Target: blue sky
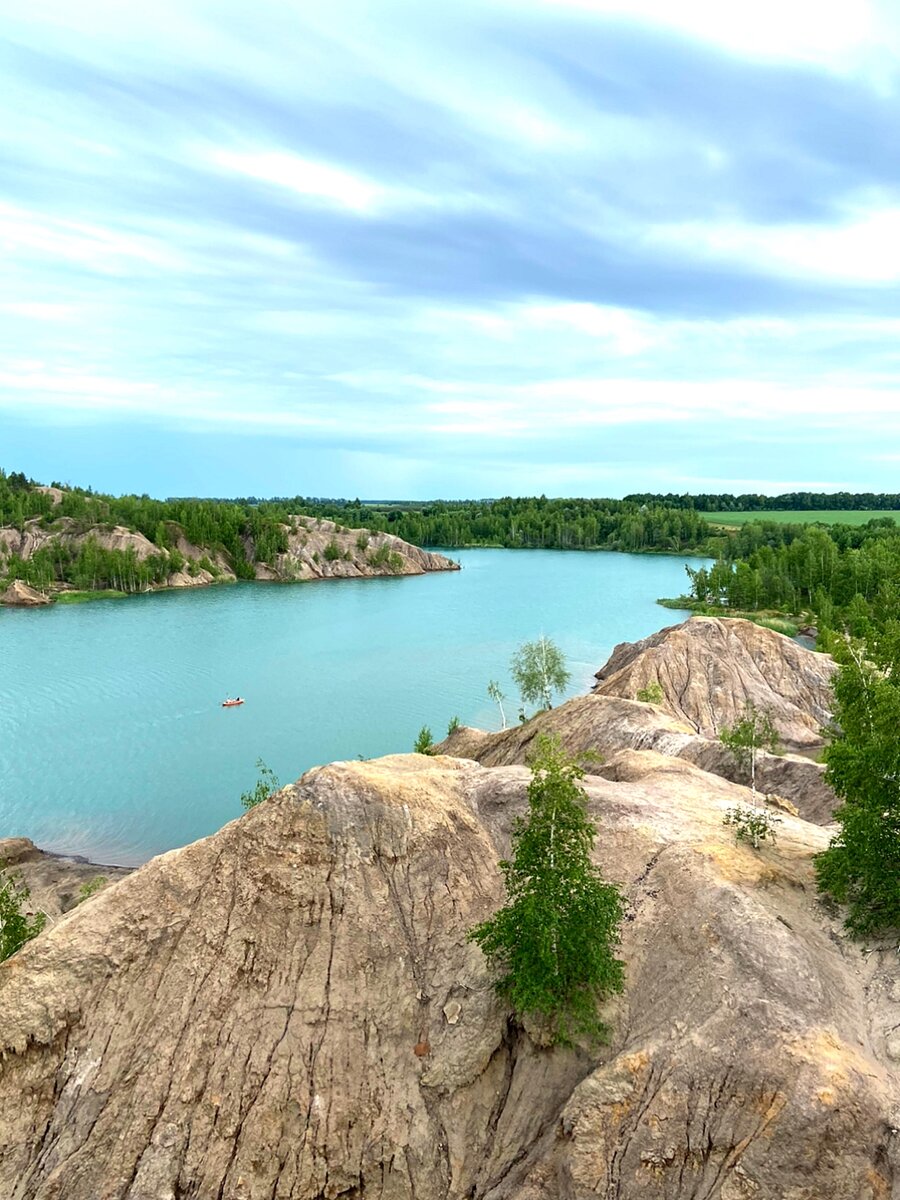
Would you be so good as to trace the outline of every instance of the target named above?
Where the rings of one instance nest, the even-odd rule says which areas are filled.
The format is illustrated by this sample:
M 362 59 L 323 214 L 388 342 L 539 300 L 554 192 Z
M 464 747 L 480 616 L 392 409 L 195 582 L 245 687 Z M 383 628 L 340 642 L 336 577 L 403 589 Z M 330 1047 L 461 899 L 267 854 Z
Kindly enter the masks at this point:
M 619 495 L 634 490 L 900 489 L 900 19 L 886 2 L 766 0 L 739 6 L 696 0 L 476 0 L 291 3 L 286 0 L 160 0 L 145 7 L 95 0 L 0 0 L 0 253 L 0 466 L 116 492 L 444 497 L 510 494 Z

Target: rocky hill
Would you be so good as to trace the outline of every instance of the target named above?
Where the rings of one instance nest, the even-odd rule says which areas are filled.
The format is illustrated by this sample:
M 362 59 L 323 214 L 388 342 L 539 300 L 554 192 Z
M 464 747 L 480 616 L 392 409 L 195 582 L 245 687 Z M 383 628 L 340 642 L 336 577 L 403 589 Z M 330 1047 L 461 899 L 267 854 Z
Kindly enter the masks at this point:
M 806 650 L 782 635 L 741 620 L 694 618 L 637 643 L 619 645 L 596 677 L 601 681 L 590 695 L 576 697 L 517 726 L 493 734 L 461 726 L 437 747 L 440 752 L 470 758 L 488 766 L 525 764 L 535 738 L 544 733 L 557 737 L 568 753 L 577 757 L 593 751 L 607 761 L 591 769 L 604 776 L 616 772 L 615 756 L 621 751 L 647 750 L 686 761 L 735 783 L 749 782 L 735 759 L 715 734 L 739 717 L 748 698 L 771 713 L 781 736 L 789 745 L 802 745 L 805 754 L 759 752 L 757 764 L 757 789 L 786 803 L 807 820 L 827 825 L 839 801 L 824 780 L 824 767 L 808 755 L 824 745 L 820 727 L 831 719 L 831 679 L 836 668 L 831 657 Z M 637 691 L 654 683 L 659 683 L 664 695 L 659 705 L 635 701 Z M 812 720 L 803 706 L 808 704 L 816 717 Z M 719 655 L 729 652 L 725 663 Z
M 621 643 L 597 674 L 596 694 L 634 699 L 640 689 L 658 683 L 663 692 L 662 708 L 706 737 L 714 737 L 740 717 L 747 700 L 770 712 L 785 749 L 806 752 L 822 746 L 821 728 L 831 717 L 831 679 L 836 667 L 829 657 L 804 648 L 789 638 L 745 620 L 695 616 L 684 623 L 664 629 L 636 643 Z
M 440 554 L 426 551 L 388 534 L 341 527 L 331 521 L 298 515 L 280 527 L 287 549 L 265 561 L 259 560 L 252 536 L 244 539 L 244 551 L 258 580 L 289 581 L 385 575 L 415 575 L 427 572 L 458 569 L 458 564 Z M 141 590 L 152 590 L 157 587 L 192 587 L 236 580 L 234 565 L 224 550 L 192 544 L 175 525 L 168 527 L 169 548 L 158 546 L 141 533 L 116 525 L 88 525 L 69 517 L 60 517 L 48 524 L 42 518 L 25 521 L 21 527 L 0 527 L 0 579 L 12 558 L 28 561 L 41 552 L 75 556 L 89 544 L 101 551 L 129 555 L 136 564 L 155 563 L 161 566 Z M 42 593 L 16 580 L 0 596 L 0 603 L 30 605 L 41 601 Z M 51 596 L 68 586 L 52 582 L 45 591 Z
M 442 753 L 473 759 L 487 766 L 501 766 L 526 763 L 537 737 L 545 733 L 557 737 L 568 754 L 577 757 L 593 753 L 601 756 L 602 763 L 591 766 L 592 772 L 602 776 L 616 770 L 616 757 L 621 751 L 646 750 L 686 761 L 732 782 L 746 783 L 734 757 L 719 741 L 697 735 L 690 726 L 653 705 L 593 694 L 574 698 L 519 725 L 493 733 L 461 726 L 436 747 Z M 757 764 L 757 787 L 761 793 L 775 795 L 807 820 L 821 824 L 828 824 L 839 801 L 824 780 L 824 766 L 804 756 L 791 754 L 775 755 L 760 751 Z
M 389 534 L 343 527 L 328 519 L 298 515 L 293 518 L 293 527 L 284 526 L 288 541 L 288 551 L 278 555 L 271 564 L 256 562 L 256 578 L 284 580 L 371 576 L 376 575 L 416 575 L 431 571 L 458 569 L 458 564 L 440 554 L 424 550 Z M 248 541 L 248 557 L 255 561 L 255 547 Z
M 409 756 L 316 769 L 215 836 L 158 858 L 70 913 L 0 968 L 0 1194 L 9 1200 L 239 1200 L 365 1197 L 682 1200 L 888 1200 L 900 1190 L 899 998 L 895 946 L 856 948 L 815 898 L 810 859 L 828 840 L 823 829 L 786 815 L 776 846 L 757 853 L 735 844 L 721 817 L 747 791 L 682 761 L 647 750 L 620 753 L 617 779 L 588 778 L 589 812 L 599 823 L 598 862 L 630 899 L 620 954 L 627 964 L 627 992 L 607 1008 L 615 1039 L 605 1050 L 544 1049 L 498 1002 L 480 953 L 464 935 L 502 899 L 497 860 L 508 851 L 511 823 L 525 809 L 528 774 L 522 767 L 485 768 L 471 761 Z

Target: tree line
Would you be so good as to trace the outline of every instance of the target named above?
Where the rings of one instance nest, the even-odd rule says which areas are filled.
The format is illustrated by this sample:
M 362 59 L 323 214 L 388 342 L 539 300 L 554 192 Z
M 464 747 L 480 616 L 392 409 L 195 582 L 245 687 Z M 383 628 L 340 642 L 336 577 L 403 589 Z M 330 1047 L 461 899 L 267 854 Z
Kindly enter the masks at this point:
M 625 497 L 626 501 L 648 505 L 656 505 L 671 508 L 687 508 L 702 512 L 754 512 L 802 510 L 815 511 L 889 511 L 900 510 L 900 493 L 852 493 L 844 491 L 832 493 L 801 491 L 771 496 L 749 493 L 737 495 L 728 493 L 691 495 L 668 493 L 664 494 L 638 493 Z
M 359 525 L 396 535 L 414 544 L 450 548 L 489 546 L 538 549 L 600 549 L 639 552 L 665 552 L 706 551 L 712 530 L 700 514 L 688 510 L 609 499 L 552 499 L 542 496 L 454 502 L 441 501 L 407 506 L 380 507 L 347 500 L 314 503 L 297 498 L 304 512 L 336 520 L 352 527 Z

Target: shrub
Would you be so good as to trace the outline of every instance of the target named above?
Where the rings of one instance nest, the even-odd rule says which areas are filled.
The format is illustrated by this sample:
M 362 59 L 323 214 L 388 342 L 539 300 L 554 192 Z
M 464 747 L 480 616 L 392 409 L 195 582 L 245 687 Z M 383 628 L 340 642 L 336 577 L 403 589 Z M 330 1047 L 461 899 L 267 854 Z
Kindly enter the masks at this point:
M 759 850 L 763 841 L 769 837 L 774 844 L 776 837 L 775 827 L 782 819 L 762 808 L 738 805 L 726 811 L 723 824 L 734 827 L 736 841 L 749 843 L 755 850 Z
M 242 806 L 248 810 L 262 802 L 279 789 L 280 785 L 278 778 L 260 757 L 255 763 L 260 776 L 252 790 L 242 793 L 240 798 Z
M 662 688 L 658 681 L 655 681 L 638 690 L 636 694 L 636 699 L 641 702 L 657 705 L 661 704 L 664 699 L 664 693 Z
M 332 537 L 326 545 L 323 552 L 326 560 L 330 562 L 341 558 L 341 550 L 336 541 Z
M 458 716 L 453 716 L 448 725 L 447 735 L 450 736 L 454 734 L 460 727 L 460 720 Z
M 105 876 L 99 875 L 89 880 L 84 882 L 79 889 L 77 903 L 82 903 L 104 888 L 108 881 Z
M 32 911 L 27 907 L 30 897 L 30 889 L 22 882 L 20 874 L 5 871 L 5 864 L 0 863 L 0 961 L 7 959 L 27 942 L 39 934 L 45 926 L 47 918 L 45 913 Z
M 423 725 L 415 741 L 413 749 L 415 753 L 429 755 L 433 753 L 433 738 L 431 729 L 427 725 Z

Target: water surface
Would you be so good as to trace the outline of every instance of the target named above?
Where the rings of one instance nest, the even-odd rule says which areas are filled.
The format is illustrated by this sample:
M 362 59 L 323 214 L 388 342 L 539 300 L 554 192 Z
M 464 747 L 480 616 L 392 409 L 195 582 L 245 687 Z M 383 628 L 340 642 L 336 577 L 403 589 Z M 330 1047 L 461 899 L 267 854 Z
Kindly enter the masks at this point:
M 485 695 L 488 679 L 497 678 L 510 697 L 506 710 L 514 721 L 518 706 L 507 667 L 515 647 L 544 633 L 564 649 L 573 674 L 569 694 L 584 692 L 616 643 L 640 638 L 687 615 L 660 608 L 656 597 L 681 594 L 686 583 L 683 557 L 487 549 L 452 552 L 465 568 L 457 573 L 285 585 L 241 584 L 34 610 L 0 610 L 0 836 L 26 835 L 44 848 L 85 855 L 99 862 L 131 864 L 214 831 L 241 811 L 238 796 L 256 782 L 255 760 L 261 756 L 285 783 L 316 763 L 409 750 L 423 723 L 440 739 L 454 714 L 464 723 L 497 729 L 500 715 Z M 244 707 L 223 711 L 219 702 L 229 693 L 246 697 Z

